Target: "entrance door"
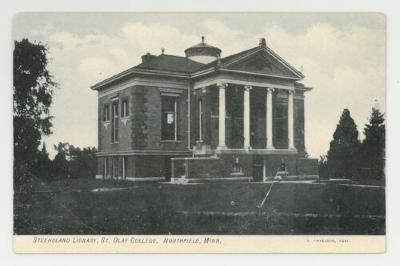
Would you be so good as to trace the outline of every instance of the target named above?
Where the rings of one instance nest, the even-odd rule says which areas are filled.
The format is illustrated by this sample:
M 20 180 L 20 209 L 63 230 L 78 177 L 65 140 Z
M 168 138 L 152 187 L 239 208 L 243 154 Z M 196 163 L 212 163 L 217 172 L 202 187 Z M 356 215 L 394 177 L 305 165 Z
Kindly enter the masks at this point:
M 231 118 L 230 123 L 230 136 L 228 146 L 230 148 L 234 148 L 239 149 L 243 148 L 244 141 L 243 134 L 243 89 L 239 87 L 234 87 L 231 89 L 227 90 L 227 113 Z

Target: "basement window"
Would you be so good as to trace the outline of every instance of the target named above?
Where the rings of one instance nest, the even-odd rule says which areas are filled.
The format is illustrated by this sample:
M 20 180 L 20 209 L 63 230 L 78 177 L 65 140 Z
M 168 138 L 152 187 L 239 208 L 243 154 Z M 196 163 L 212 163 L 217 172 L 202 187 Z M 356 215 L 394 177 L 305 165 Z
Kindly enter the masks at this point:
M 234 157 L 234 158 L 231 168 L 231 174 L 236 175 L 242 175 L 243 173 L 242 166 L 240 162 L 239 157 Z

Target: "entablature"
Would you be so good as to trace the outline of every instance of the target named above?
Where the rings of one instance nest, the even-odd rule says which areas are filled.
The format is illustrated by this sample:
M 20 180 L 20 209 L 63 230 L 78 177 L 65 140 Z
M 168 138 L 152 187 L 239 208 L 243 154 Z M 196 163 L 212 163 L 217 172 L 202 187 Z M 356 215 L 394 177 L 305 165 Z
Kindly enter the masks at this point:
M 123 82 L 116 85 L 111 86 L 106 89 L 102 90 L 97 93 L 99 98 L 106 96 L 111 95 L 117 92 L 131 87 L 138 86 L 145 86 L 163 88 L 167 90 L 169 89 L 178 90 L 174 93 L 180 92 L 183 90 L 187 90 L 189 86 L 189 83 L 185 81 L 181 81 L 165 79 L 153 78 L 146 78 L 136 77 Z

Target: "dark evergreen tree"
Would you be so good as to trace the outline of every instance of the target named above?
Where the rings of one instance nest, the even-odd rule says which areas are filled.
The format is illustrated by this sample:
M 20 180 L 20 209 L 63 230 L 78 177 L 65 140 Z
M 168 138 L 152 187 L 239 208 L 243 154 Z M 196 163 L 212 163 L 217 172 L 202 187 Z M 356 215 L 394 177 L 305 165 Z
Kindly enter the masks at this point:
M 49 155 L 47 151 L 45 143 L 43 142 L 41 150 L 40 150 L 35 158 L 33 167 L 32 172 L 35 176 L 41 178 L 39 179 L 47 180 L 51 180 L 53 174 L 52 173 L 52 163 L 49 157 Z
M 14 42 L 13 63 L 13 114 L 14 136 L 14 182 L 15 188 L 24 182 L 24 178 L 32 175 L 32 167 L 40 144 L 41 136 L 51 134 L 51 117 L 49 112 L 49 108 L 52 102 L 53 91 L 56 85 L 52 77 L 47 69 L 48 60 L 47 55 L 47 49 L 44 45 L 32 43 L 26 39 Z
M 71 157 L 70 164 L 70 174 L 71 178 L 83 178 L 92 179 L 95 177 L 97 170 L 97 166 L 96 153 L 97 151 L 95 147 L 89 147 L 81 149 L 77 147 L 70 145 L 69 149 L 70 157 Z
M 319 177 L 322 179 L 327 179 L 329 178 L 329 174 L 328 167 L 327 156 L 325 155 L 321 155 L 318 162 L 318 169 Z
M 53 173 L 55 177 L 55 178 L 59 179 L 70 178 L 69 159 L 70 161 L 69 145 L 68 143 L 64 143 L 60 142 L 56 145 L 54 145 L 54 149 L 58 152 L 57 153 L 52 163 Z
M 348 109 L 344 109 L 339 121 L 339 122 L 333 135 L 333 139 L 330 143 L 330 148 L 327 155 L 327 160 L 329 172 L 329 176 L 332 178 L 353 178 L 355 174 L 357 167 L 357 155 L 359 151 L 360 145 L 358 137 L 358 132 L 357 127 Z
M 372 108 L 371 116 L 370 116 L 368 124 L 365 125 L 364 132 L 365 139 L 363 141 L 361 147 L 360 157 L 359 158 L 362 169 L 367 169 L 364 174 L 366 176 L 360 176 L 360 180 L 361 182 L 368 177 L 374 179 L 380 183 L 384 183 L 384 179 L 385 175 L 384 173 L 385 163 L 385 123 L 384 114 L 380 112 L 380 110 L 376 108 Z

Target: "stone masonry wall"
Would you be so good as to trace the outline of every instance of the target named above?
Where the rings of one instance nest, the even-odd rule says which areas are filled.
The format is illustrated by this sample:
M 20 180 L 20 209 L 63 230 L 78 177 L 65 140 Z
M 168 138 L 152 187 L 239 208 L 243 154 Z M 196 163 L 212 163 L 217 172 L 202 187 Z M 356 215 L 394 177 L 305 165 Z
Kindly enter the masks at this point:
M 177 97 L 178 103 L 178 113 L 179 117 L 178 132 L 178 141 L 161 141 L 161 93 L 157 87 L 142 87 L 146 92 L 144 98 L 144 110 L 146 119 L 145 120 L 144 137 L 146 142 L 145 149 L 168 150 L 179 150 L 186 149 L 187 145 L 187 108 L 187 91 L 183 90 L 181 94 Z
M 125 151 L 130 150 L 131 144 L 131 134 L 132 112 L 130 112 L 129 116 L 125 118 L 121 118 L 121 107 L 123 98 L 129 100 L 129 106 L 132 106 L 132 96 L 133 88 L 128 88 L 121 91 L 108 95 L 98 98 L 98 142 L 99 152 L 112 152 Z M 110 100 L 116 97 L 118 97 L 119 105 L 119 141 L 116 143 L 112 143 L 111 138 L 111 133 L 112 129 L 111 125 L 112 105 L 111 106 L 112 100 Z M 105 105 L 109 105 L 110 121 L 103 121 L 103 108 Z

